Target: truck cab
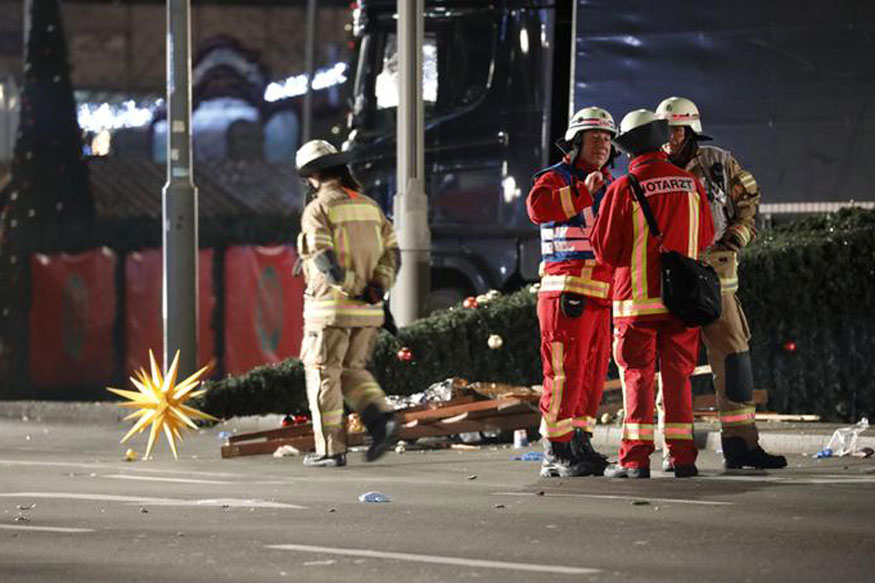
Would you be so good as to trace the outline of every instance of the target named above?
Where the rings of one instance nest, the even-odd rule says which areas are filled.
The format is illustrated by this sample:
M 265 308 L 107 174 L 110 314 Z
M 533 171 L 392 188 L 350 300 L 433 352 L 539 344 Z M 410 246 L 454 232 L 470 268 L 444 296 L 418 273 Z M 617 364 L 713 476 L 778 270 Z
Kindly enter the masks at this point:
M 438 0 L 426 2 L 424 18 L 423 95 L 425 114 L 425 167 L 431 237 L 432 288 L 428 310 L 448 307 L 467 296 L 493 289 L 513 289 L 536 278 L 540 254 L 537 228 L 529 221 L 524 203 L 534 173 L 560 154 L 551 144 L 567 123 L 571 8 L 557 8 L 554 3 L 530 1 L 482 2 L 478 0 Z M 398 94 L 396 0 L 360 1 L 352 22 L 359 49 L 346 147 L 353 153 L 353 168 L 366 190 L 391 215 L 396 186 L 396 121 Z

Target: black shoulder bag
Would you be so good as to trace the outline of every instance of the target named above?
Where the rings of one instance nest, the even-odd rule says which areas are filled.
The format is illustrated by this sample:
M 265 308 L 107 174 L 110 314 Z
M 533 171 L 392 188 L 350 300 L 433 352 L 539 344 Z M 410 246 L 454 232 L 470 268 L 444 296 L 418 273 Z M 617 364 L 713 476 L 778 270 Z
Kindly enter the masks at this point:
M 720 318 L 722 307 L 720 280 L 714 268 L 706 263 L 675 251 L 668 251 L 664 248 L 662 235 L 642 188 L 636 177 L 630 173 L 628 177 L 629 182 L 645 216 L 651 233 L 657 240 L 659 244 L 661 267 L 661 299 L 667 309 L 691 327 L 708 325 Z

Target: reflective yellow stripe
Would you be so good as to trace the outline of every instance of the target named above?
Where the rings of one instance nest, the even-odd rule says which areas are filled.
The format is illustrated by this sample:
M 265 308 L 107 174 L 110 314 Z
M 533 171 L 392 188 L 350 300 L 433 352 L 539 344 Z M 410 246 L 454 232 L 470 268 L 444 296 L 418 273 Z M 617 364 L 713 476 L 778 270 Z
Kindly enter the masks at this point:
M 722 426 L 737 426 L 755 424 L 755 407 L 744 407 L 736 410 L 722 412 L 719 417 Z
M 726 278 L 720 278 L 721 292 L 722 294 L 733 293 L 737 291 L 739 287 L 739 282 L 738 277 Z
M 613 303 L 613 315 L 616 317 L 627 317 L 631 316 L 668 313 L 668 309 L 665 307 L 660 298 L 650 298 L 639 300 L 634 299 L 630 300 L 615 300 Z
M 318 233 L 312 232 L 310 233 L 306 233 L 305 238 L 309 253 L 313 253 L 319 250 L 327 248 L 333 248 L 334 243 L 330 234 L 319 232 Z
M 572 426 L 575 427 L 590 431 L 591 433 L 592 428 L 596 425 L 596 421 L 594 417 L 584 416 L 572 418 Z
M 622 438 L 627 440 L 654 441 L 654 428 L 653 424 L 628 423 L 624 423 Z
M 757 189 L 757 184 L 752 174 L 747 171 L 743 170 L 736 175 L 737 179 L 745 189 L 749 193 L 755 193 Z
M 378 250 L 377 255 L 382 256 L 384 248 L 384 244 L 381 231 L 381 228 L 379 224 L 375 224 L 374 227 L 376 241 L 378 242 Z
M 323 300 L 305 299 L 304 317 L 306 318 L 327 316 L 334 315 L 373 317 L 383 318 L 383 308 L 381 304 L 373 305 L 354 300 L 346 299 L 333 299 Z
M 663 432 L 665 439 L 693 439 L 693 423 L 664 423 Z
M 559 409 L 561 404 L 565 381 L 564 362 L 564 346 L 562 342 L 552 342 L 552 357 L 553 381 L 551 395 L 551 400 L 549 410 L 549 421 L 555 421 L 558 417 Z
M 566 419 L 556 422 L 550 422 L 545 418 L 542 417 L 540 431 L 544 435 L 553 439 L 564 436 L 573 431 L 573 427 L 570 419 Z
M 745 225 L 735 224 L 728 227 L 727 230 L 733 232 L 739 238 L 743 245 L 747 245 L 751 238 L 751 232 Z
M 610 290 L 610 284 L 606 282 L 602 282 L 588 278 L 580 277 L 569 275 L 545 275 L 541 280 L 540 293 L 560 291 L 567 291 L 600 298 L 607 298 Z
M 688 198 L 689 212 L 688 250 L 687 255 L 694 258 L 698 257 L 699 211 L 699 196 L 697 191 L 691 191 L 687 193 Z
M 343 408 L 338 410 L 328 411 L 320 413 L 321 425 L 324 427 L 336 427 L 342 425 L 343 421 Z
M 377 207 L 367 203 L 355 202 L 348 202 L 332 206 L 329 210 L 329 219 L 332 223 L 339 224 L 347 222 L 370 221 L 381 223 L 380 211 Z
M 575 211 L 570 187 L 566 186 L 560 188 L 559 193 L 560 200 L 563 210 L 566 214 L 566 218 L 570 218 L 577 214 L 577 211 Z
M 637 202 L 633 202 L 633 246 L 631 260 L 630 276 L 632 291 L 632 295 L 635 300 L 640 300 L 647 297 L 647 242 L 649 234 L 649 230 L 646 224 L 646 219 Z

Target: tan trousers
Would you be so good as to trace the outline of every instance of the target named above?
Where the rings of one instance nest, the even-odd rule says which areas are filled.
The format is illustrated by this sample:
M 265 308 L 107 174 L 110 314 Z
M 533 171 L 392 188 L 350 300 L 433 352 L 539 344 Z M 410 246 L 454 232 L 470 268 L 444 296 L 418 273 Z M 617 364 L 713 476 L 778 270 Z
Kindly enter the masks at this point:
M 389 412 L 384 392 L 369 371 L 365 368 L 373 353 L 378 327 L 359 327 L 355 328 L 339 327 L 310 328 L 306 327 L 301 352 L 301 359 L 305 367 L 308 400 L 312 418 L 316 453 L 322 455 L 335 455 L 346 451 L 346 439 L 344 425 L 344 400 L 353 411 L 359 412 L 373 403 L 382 412 Z
M 755 422 L 755 405 L 753 401 L 753 380 L 749 350 L 750 330 L 740 302 L 735 293 L 737 286 L 737 265 L 735 252 L 718 252 L 709 256 L 709 263 L 715 267 L 723 285 L 722 304 L 722 314 L 718 321 L 702 328 L 702 334 L 714 380 L 717 404 L 721 423 L 722 437 L 742 437 L 750 448 L 758 443 L 758 434 Z

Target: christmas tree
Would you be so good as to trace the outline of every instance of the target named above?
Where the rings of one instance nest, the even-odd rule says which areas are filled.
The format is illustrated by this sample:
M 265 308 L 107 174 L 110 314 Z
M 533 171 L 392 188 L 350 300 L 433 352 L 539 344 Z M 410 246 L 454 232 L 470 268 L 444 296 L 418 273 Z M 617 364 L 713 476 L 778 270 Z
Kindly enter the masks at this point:
M 32 0 L 30 26 L 25 64 L 19 126 L 11 170 L 11 180 L 0 196 L 0 395 L 13 396 L 26 388 L 28 311 L 30 299 L 29 268 L 30 256 L 35 252 L 78 251 L 88 246 L 91 238 L 94 210 L 82 148 L 81 131 L 78 124 L 58 0 Z

